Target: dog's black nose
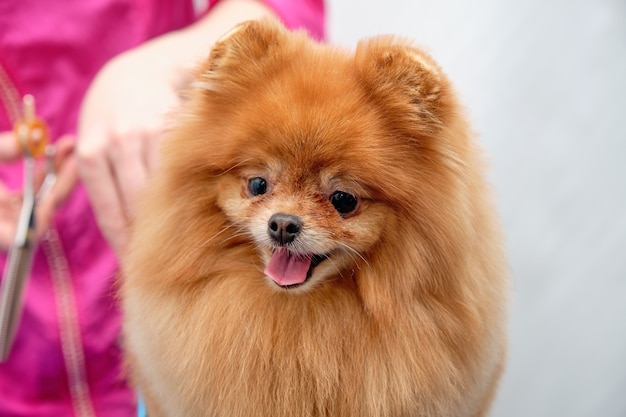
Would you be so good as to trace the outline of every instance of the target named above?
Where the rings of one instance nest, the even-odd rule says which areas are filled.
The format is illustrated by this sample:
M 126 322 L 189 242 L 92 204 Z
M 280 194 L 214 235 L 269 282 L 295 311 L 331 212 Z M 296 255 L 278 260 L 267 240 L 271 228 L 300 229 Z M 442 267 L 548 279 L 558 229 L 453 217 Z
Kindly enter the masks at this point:
M 297 237 L 301 230 L 303 225 L 301 219 L 296 216 L 281 213 L 277 213 L 272 215 L 268 223 L 268 233 L 278 244 L 285 245 L 292 242 Z

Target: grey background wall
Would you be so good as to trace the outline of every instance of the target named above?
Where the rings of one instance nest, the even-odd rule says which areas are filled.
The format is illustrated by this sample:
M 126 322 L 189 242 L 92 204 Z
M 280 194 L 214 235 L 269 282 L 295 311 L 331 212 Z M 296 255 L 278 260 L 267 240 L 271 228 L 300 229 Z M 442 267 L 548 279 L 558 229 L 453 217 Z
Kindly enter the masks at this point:
M 330 41 L 352 47 L 359 38 L 391 32 L 412 38 L 432 52 L 454 82 L 470 114 L 480 140 L 490 155 L 490 174 L 507 237 L 512 283 L 510 326 L 510 359 L 492 417 L 626 417 L 626 3 L 622 0 L 538 0 L 418 1 L 328 0 Z

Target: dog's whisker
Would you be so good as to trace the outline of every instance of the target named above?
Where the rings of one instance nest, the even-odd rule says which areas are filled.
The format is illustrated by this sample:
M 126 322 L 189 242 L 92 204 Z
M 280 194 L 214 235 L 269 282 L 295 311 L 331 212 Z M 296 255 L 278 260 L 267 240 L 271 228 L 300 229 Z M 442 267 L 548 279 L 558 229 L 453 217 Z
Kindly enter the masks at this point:
M 342 278 L 341 270 L 334 260 L 331 258 L 327 258 L 327 259 L 335 268 L 335 269 L 339 275 L 339 277 L 337 278 Z
M 224 227 L 218 232 L 211 236 L 197 247 L 198 249 L 205 248 L 212 242 L 220 236 L 226 232 L 234 227 L 234 224 L 229 224 Z
M 370 267 L 370 265 L 366 258 L 358 251 L 347 244 L 342 242 L 336 241 L 337 244 L 343 248 L 347 249 L 347 251 L 348 255 L 352 258 L 358 268 L 360 269 L 359 264 L 357 261 L 357 258 L 361 260 L 369 267 Z
M 207 239 L 199 244 L 193 245 L 186 245 L 192 250 L 188 254 L 190 255 L 199 250 L 209 248 L 209 244 L 226 232 L 236 226 L 233 224 L 228 224 L 219 231 L 212 235 Z M 224 240 L 228 240 L 228 238 Z
M 250 162 L 250 159 L 245 159 L 232 164 L 229 168 L 216 174 L 216 176 L 221 176 L 227 174 L 233 170 L 241 166 L 243 166 Z

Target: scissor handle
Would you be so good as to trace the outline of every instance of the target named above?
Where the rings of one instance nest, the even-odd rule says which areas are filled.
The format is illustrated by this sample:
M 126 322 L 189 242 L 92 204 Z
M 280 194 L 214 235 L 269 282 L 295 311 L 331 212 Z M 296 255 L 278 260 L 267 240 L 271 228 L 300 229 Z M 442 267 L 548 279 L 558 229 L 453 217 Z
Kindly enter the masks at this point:
M 0 363 L 8 358 L 22 314 L 24 289 L 29 276 L 34 250 L 36 245 L 35 226 L 35 210 L 37 198 L 35 192 L 34 175 L 36 162 L 34 158 L 46 155 L 49 166 L 43 188 L 50 187 L 50 180 L 54 181 L 55 176 L 52 161 L 52 154 L 46 154 L 46 149 L 53 149 L 53 147 L 48 148 L 49 138 L 47 126 L 35 113 L 35 103 L 33 96 L 24 96 L 24 117 L 16 122 L 14 128 L 18 146 L 24 157 L 24 185 L 22 207 L 18 221 L 16 235 L 8 257 L 0 287 Z
M 49 133 L 47 125 L 43 120 L 36 115 L 35 106 L 35 101 L 33 95 L 25 95 L 23 101 L 24 113 L 22 118 L 17 121 L 14 125 L 14 132 L 17 139 L 18 147 L 23 155 L 31 157 L 40 157 L 45 155 L 46 148 L 49 142 Z

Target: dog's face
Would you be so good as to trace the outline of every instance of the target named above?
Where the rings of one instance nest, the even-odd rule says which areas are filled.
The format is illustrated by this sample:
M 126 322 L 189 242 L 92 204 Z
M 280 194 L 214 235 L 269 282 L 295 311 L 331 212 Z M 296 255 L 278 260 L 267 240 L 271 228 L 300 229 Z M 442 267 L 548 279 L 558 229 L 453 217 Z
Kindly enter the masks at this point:
M 448 142 L 433 139 L 445 121 L 447 101 L 445 83 L 438 69 L 427 56 L 388 37 L 362 44 L 354 55 L 317 46 L 303 36 L 290 36 L 277 25 L 251 23 L 240 27 L 216 44 L 208 61 L 200 71 L 186 124 L 178 133 L 186 146 L 173 150 L 172 162 L 180 161 L 181 169 L 200 173 L 197 178 L 211 177 L 215 184 L 215 203 L 228 220 L 228 232 L 253 242 L 263 263 L 260 267 L 277 290 L 306 291 L 323 281 L 349 280 L 359 269 L 368 266 L 378 244 L 392 242 L 401 247 L 404 238 L 401 224 L 424 206 L 423 215 L 426 222 L 439 192 L 444 193 L 439 167 Z
M 379 139 L 386 136 L 375 112 L 363 109 L 363 94 L 353 82 L 346 82 L 344 78 L 305 81 L 298 73 L 285 70 L 285 74 L 266 80 L 266 85 L 257 87 L 252 100 L 240 100 L 234 112 L 223 113 L 222 122 L 232 127 L 228 129 L 228 156 L 221 156 L 227 163 L 219 180 L 217 203 L 237 229 L 253 241 L 262 259 L 264 272 L 274 287 L 298 291 L 307 290 L 324 280 L 346 280 L 367 261 L 367 255 L 380 239 L 386 224 L 393 220 L 393 211 L 380 192 L 390 162 L 380 155 L 390 154 L 389 144 Z
M 264 262 L 264 273 L 279 287 L 292 290 L 313 288 L 314 284 L 326 279 L 349 279 L 353 270 L 359 268 L 366 260 L 367 253 L 379 240 L 386 223 L 393 215 L 389 206 L 379 200 L 374 188 L 369 185 L 368 180 L 359 176 L 359 162 L 349 152 L 329 143 L 340 139 L 327 137 L 323 139 L 303 130 L 300 141 L 285 132 L 272 132 L 276 135 L 286 135 L 283 152 L 275 147 L 282 139 L 261 139 L 248 150 L 243 150 L 242 160 L 220 180 L 218 204 L 237 228 L 253 240 Z

